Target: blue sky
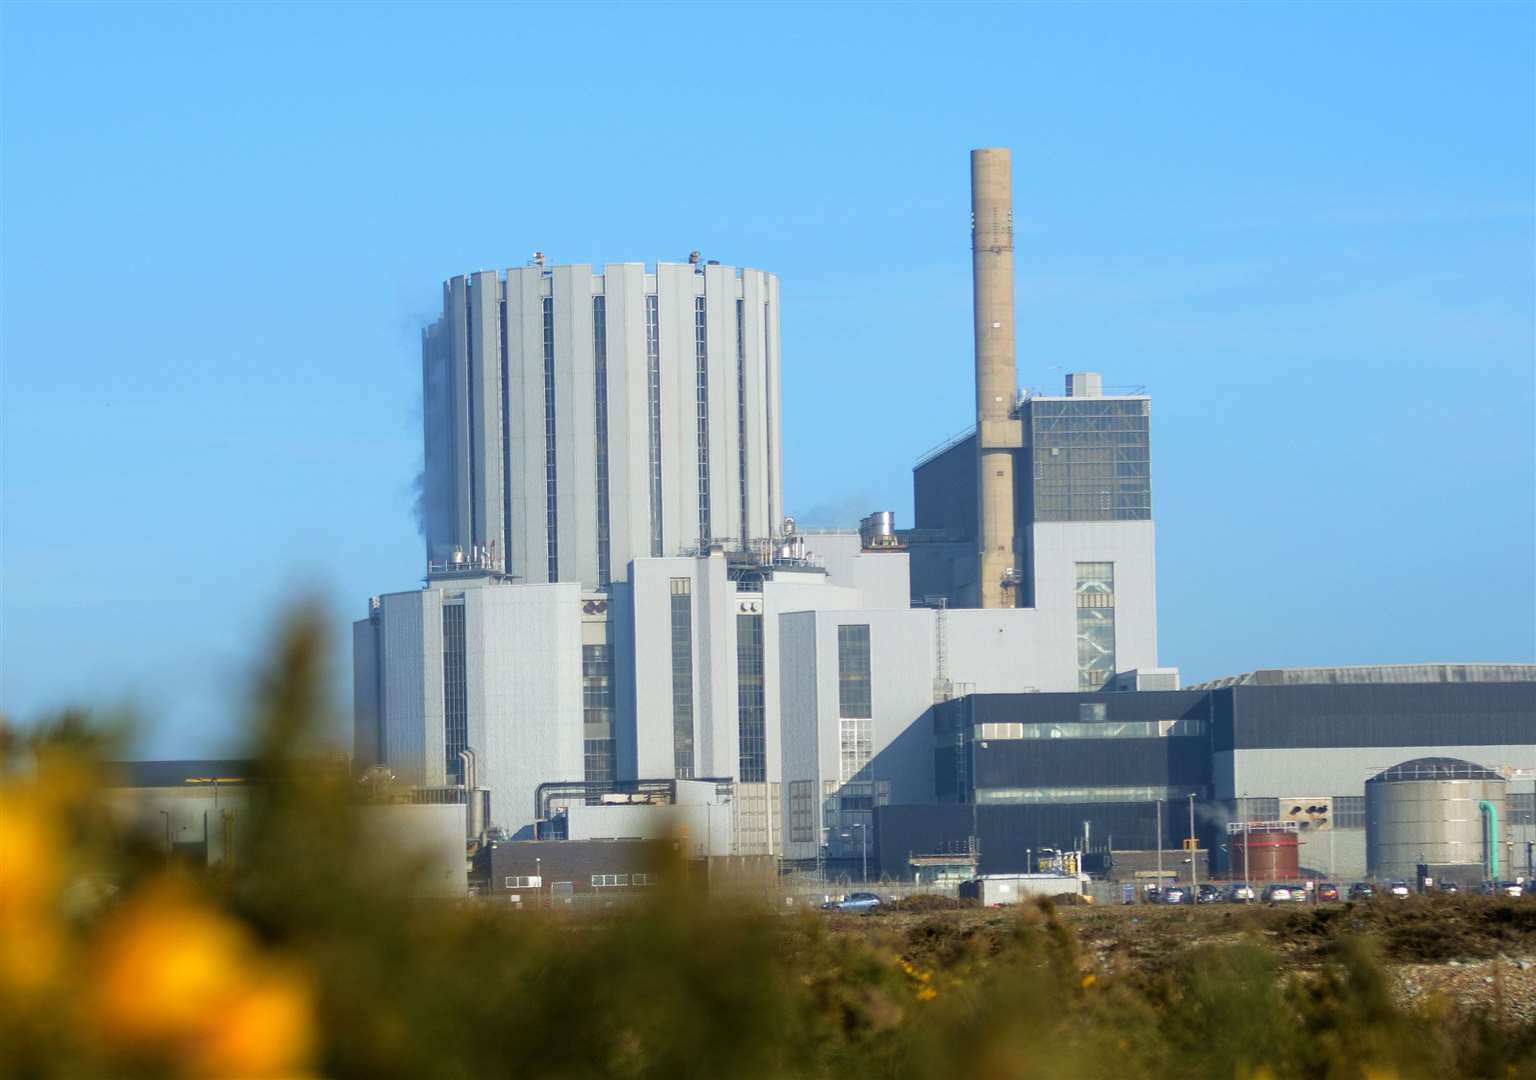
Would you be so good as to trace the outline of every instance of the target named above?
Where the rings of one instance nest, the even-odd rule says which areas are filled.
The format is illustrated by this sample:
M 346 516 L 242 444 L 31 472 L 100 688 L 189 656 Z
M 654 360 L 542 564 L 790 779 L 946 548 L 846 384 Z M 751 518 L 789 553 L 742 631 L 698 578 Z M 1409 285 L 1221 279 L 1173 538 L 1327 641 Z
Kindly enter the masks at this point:
M 375 593 L 413 587 L 422 571 L 410 491 L 420 463 L 418 334 L 449 274 L 522 263 L 537 248 L 558 262 L 709 257 L 782 276 L 786 498 L 791 513 L 830 524 L 882 507 L 911 522 L 910 464 L 966 423 L 971 401 L 967 150 L 987 144 L 1014 148 L 1021 384 L 1056 389 L 1065 370 L 1095 370 L 1153 393 L 1154 507 L 1159 529 L 1161 656 L 1194 679 L 1278 665 L 1536 659 L 1536 105 L 1536 18 L 1531 5 L 623 6 L 8 5 L 0 6 L 0 313 L 3 533 L 0 555 L 0 706 L 24 718 L 68 702 L 134 705 L 149 722 L 141 750 L 157 757 L 225 750 L 251 666 L 285 599 L 307 589 L 336 617 L 338 692 L 348 688 L 345 626 Z

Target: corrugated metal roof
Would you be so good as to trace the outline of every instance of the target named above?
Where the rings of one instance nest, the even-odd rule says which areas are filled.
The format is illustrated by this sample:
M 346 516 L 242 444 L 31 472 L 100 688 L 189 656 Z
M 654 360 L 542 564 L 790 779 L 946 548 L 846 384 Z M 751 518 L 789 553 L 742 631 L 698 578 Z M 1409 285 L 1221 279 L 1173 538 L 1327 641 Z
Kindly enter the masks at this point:
M 1195 684 L 1184 689 L 1202 690 L 1244 685 L 1263 686 L 1517 682 L 1536 682 L 1536 664 L 1492 663 L 1430 663 L 1414 664 L 1268 669 L 1261 669 Z

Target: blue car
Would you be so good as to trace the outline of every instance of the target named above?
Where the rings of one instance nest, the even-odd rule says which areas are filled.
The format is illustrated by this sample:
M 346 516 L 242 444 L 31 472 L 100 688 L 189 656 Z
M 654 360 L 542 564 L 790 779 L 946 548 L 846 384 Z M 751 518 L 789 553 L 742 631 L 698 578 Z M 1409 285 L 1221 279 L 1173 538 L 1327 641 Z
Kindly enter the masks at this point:
M 823 910 L 835 910 L 849 912 L 868 912 L 881 905 L 881 900 L 876 894 L 865 892 L 852 892 L 842 899 L 822 904 Z

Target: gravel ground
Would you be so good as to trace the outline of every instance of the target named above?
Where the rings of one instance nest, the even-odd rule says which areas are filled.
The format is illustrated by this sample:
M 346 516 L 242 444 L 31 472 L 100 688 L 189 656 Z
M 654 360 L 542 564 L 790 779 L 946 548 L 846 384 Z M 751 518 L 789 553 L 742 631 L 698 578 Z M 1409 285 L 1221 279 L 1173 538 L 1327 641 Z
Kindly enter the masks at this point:
M 1458 1010 L 1488 1010 L 1495 1020 L 1520 1024 L 1536 1022 L 1536 957 L 1515 957 L 1476 961 L 1450 961 L 1433 964 L 1397 964 L 1389 968 L 1398 1000 L 1403 1004 L 1421 1005 L 1440 999 Z

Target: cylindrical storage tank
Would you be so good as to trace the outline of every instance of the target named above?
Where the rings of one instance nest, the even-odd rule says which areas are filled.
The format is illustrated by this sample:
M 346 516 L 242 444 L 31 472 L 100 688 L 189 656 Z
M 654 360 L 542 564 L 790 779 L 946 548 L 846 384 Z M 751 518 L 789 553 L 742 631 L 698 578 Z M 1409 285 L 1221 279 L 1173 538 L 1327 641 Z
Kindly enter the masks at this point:
M 1291 830 L 1254 827 L 1246 831 L 1234 834 L 1230 840 L 1231 872 L 1233 879 L 1242 878 L 1255 882 L 1292 881 L 1300 879 L 1298 832 Z
M 1490 838 L 1496 845 L 1502 838 L 1488 835 L 1493 827 L 1501 833 L 1507 821 L 1506 804 L 1507 779 L 1490 768 L 1460 759 L 1434 757 L 1410 760 L 1380 772 L 1365 783 L 1367 868 L 1373 878 L 1413 880 L 1419 863 L 1427 865 L 1431 878 L 1468 883 L 1480 881 L 1489 875 Z
M 893 511 L 878 511 L 864 518 L 861 522 L 860 530 L 862 546 L 866 548 L 888 546 L 895 533 L 895 515 Z

